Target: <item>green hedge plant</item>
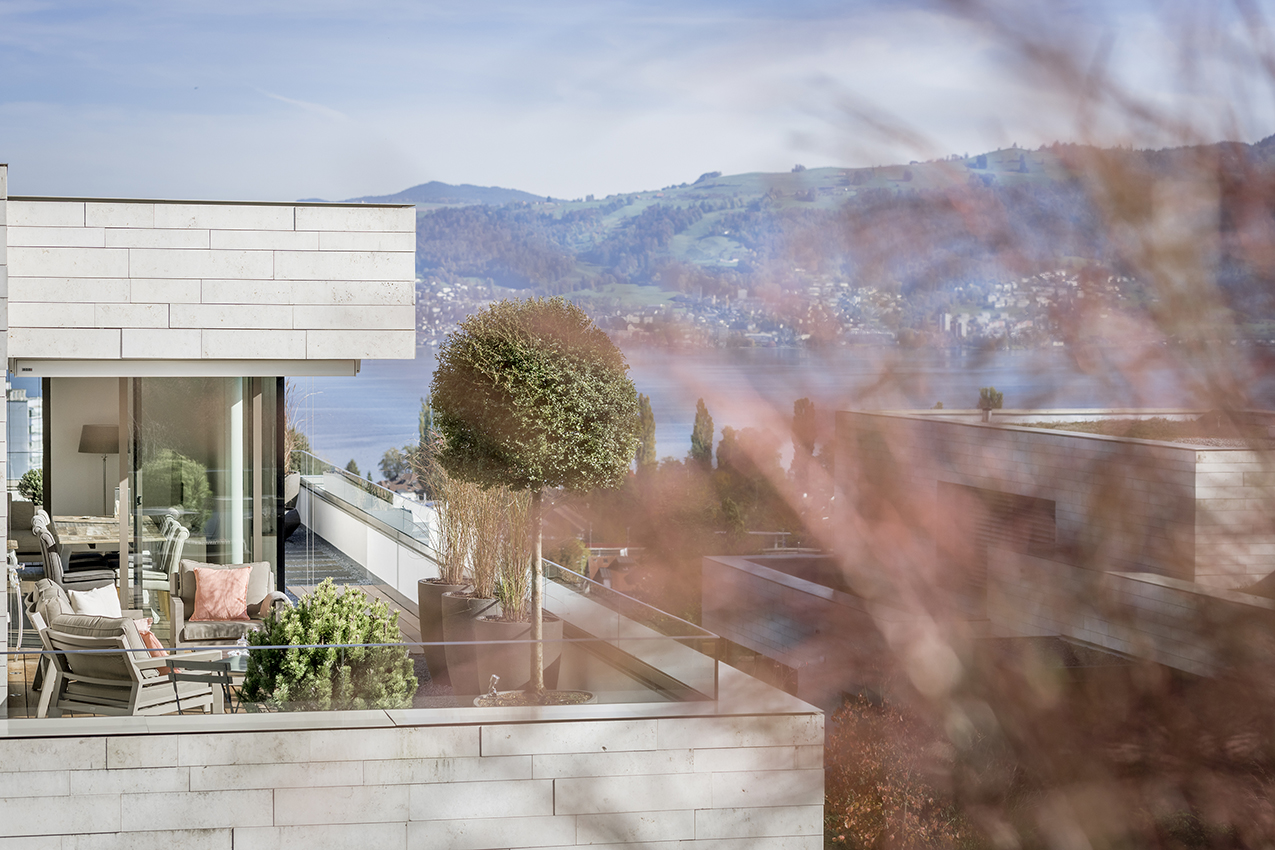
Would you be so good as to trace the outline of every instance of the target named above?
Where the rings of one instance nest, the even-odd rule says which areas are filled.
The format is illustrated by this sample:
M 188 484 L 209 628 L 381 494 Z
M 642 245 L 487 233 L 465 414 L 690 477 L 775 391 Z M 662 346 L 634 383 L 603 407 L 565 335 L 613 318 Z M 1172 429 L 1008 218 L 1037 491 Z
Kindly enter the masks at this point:
M 249 635 L 249 646 L 287 646 L 291 648 L 251 650 L 242 694 L 245 700 L 293 710 L 340 710 L 411 708 L 418 684 L 406 647 L 400 646 L 306 648 L 315 645 L 400 644 L 396 615 L 383 600 L 371 600 L 363 590 L 348 586 L 339 591 L 330 577 L 292 607 L 269 619 L 262 630 Z

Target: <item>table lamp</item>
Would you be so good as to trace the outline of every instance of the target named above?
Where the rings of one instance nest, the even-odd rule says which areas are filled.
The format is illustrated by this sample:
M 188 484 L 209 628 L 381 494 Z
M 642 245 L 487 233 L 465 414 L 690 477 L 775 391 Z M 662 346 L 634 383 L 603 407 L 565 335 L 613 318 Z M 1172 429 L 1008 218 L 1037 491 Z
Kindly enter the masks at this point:
M 119 453 L 118 425 L 91 425 L 87 424 L 83 426 L 78 452 L 82 453 L 102 455 L 103 469 L 103 516 L 106 512 L 109 502 L 107 467 L 107 456 Z

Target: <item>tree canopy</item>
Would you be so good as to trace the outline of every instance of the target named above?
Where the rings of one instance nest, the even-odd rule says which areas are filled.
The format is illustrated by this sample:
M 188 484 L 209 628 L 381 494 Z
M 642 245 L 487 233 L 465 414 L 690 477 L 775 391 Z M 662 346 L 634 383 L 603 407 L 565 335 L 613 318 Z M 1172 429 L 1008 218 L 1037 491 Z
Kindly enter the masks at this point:
M 442 346 L 430 390 L 436 426 L 445 440 L 438 460 L 449 474 L 485 487 L 501 485 L 534 491 L 547 486 L 580 489 L 614 486 L 622 480 L 637 449 L 639 425 L 637 395 L 622 353 L 582 310 L 562 298 L 500 301 L 466 319 Z

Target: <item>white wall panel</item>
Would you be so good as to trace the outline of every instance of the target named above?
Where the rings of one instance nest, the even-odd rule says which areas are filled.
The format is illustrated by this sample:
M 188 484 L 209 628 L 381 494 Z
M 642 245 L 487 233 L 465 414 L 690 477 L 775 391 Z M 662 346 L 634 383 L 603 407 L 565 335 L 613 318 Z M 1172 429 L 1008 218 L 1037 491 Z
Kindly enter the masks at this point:
M 130 228 L 148 229 L 155 227 L 155 203 L 114 202 L 86 202 L 85 207 L 85 224 L 89 227 Z
M 9 335 L 10 357 L 29 359 L 317 359 L 337 361 L 414 357 L 414 210 L 409 207 L 18 199 L 10 202 L 9 228 L 0 230 L 9 245 L 10 296 L 17 307 Z M 60 332 L 70 328 L 91 331 L 79 339 Z M 188 331 L 202 331 L 197 342 Z
M 294 230 L 294 207 L 287 205 L 252 205 L 205 203 L 173 204 L 156 204 L 155 227 L 162 228 L 231 229 L 246 230 Z

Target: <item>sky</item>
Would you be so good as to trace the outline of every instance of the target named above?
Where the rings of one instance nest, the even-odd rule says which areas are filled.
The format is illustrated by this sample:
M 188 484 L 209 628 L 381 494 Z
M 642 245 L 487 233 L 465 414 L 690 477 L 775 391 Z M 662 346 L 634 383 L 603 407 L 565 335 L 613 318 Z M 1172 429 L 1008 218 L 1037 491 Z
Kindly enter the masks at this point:
M 794 164 L 864 166 L 1064 140 L 1147 141 L 1120 119 L 1085 123 L 1073 92 L 1048 85 L 1021 65 L 999 24 L 1027 25 L 1050 38 L 1065 32 L 1067 48 L 1150 103 L 1171 104 L 1213 135 L 1252 141 L 1274 132 L 1269 90 L 1253 83 L 1230 39 L 1244 37 L 1240 20 L 1210 18 L 1214 4 L 1133 3 L 1050 0 L 1032 17 L 1028 0 L 971 14 L 969 0 L 958 4 L 744 0 L 449 2 L 410 0 L 321 0 L 305 3 L 92 0 L 0 0 L 0 162 L 9 162 L 10 194 L 267 200 L 330 199 L 392 193 L 429 180 L 501 186 L 566 198 L 634 191 L 693 181 L 704 172 L 788 171 Z M 1184 21 L 1188 30 L 1214 34 L 1185 82 L 1178 61 Z M 1002 21 L 997 8 L 1016 10 Z

